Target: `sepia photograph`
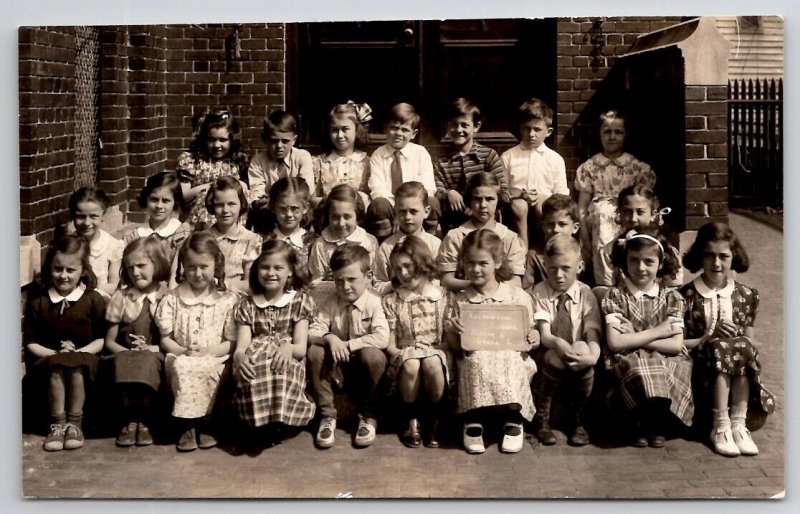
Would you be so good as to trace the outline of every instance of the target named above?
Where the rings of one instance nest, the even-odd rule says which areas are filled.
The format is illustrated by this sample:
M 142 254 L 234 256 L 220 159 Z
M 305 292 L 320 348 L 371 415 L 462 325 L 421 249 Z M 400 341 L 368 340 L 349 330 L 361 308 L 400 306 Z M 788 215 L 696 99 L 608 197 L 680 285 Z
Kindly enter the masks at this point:
M 783 499 L 786 491 L 784 305 L 784 18 L 776 15 L 630 16 L 413 19 L 124 25 L 29 25 L 18 27 L 20 343 L 18 347 L 21 429 L 21 496 L 27 499 Z

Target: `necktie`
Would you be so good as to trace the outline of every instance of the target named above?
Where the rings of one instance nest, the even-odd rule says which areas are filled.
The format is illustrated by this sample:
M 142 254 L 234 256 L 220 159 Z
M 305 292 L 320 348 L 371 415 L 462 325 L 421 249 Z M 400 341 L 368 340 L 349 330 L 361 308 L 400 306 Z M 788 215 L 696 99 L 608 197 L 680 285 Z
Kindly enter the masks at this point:
M 400 160 L 400 151 L 396 150 L 393 155 L 393 159 L 391 165 L 391 178 L 392 194 L 402 185 L 403 181 L 402 176 L 402 172 Z
M 279 178 L 283 178 L 290 177 L 290 169 L 287 165 L 285 161 L 281 160 L 278 164 L 278 174 Z
M 552 334 L 563 339 L 569 343 L 573 343 L 573 325 L 567 307 L 567 301 L 569 297 L 565 292 L 558 297 L 558 299 L 555 319 L 552 328 Z
M 353 320 L 354 304 L 348 304 L 345 311 L 343 322 L 343 332 L 345 335 L 345 340 L 352 339 L 355 335 L 353 332 Z

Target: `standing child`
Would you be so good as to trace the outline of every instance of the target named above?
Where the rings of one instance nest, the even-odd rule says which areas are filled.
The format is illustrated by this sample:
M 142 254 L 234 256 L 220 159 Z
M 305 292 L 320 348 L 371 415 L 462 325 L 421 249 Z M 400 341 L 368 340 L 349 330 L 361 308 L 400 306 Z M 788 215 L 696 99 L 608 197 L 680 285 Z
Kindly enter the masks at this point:
M 348 184 L 358 190 L 365 204 L 369 203 L 368 189 L 369 169 L 369 157 L 362 149 L 366 147 L 368 136 L 368 123 L 372 119 L 371 108 L 366 104 L 348 103 L 334 106 L 330 112 L 328 120 L 329 152 L 312 158 L 316 188 L 312 190 L 314 193 L 311 202 L 314 207 L 323 204 L 326 197 L 337 184 Z
M 234 398 L 240 417 L 256 428 L 267 426 L 273 428 L 273 435 L 277 435 L 282 425 L 304 426 L 312 419 L 315 409 L 306 392 L 306 365 L 305 360 L 309 324 L 315 313 L 314 302 L 303 290 L 309 281 L 307 271 L 298 264 L 297 256 L 291 246 L 281 241 L 272 240 L 265 243 L 263 250 L 249 273 L 251 296 L 244 298 L 237 304 L 234 315 L 237 325 L 236 349 L 233 354 L 233 370 L 238 382 Z
M 649 446 L 659 448 L 664 447 L 666 426 L 672 419 L 671 413 L 686 425 L 691 425 L 694 408 L 691 386 L 692 362 L 683 343 L 683 323 L 685 302 L 678 292 L 660 286 L 658 278 L 673 273 L 680 263 L 673 253 L 669 251 L 666 241 L 654 229 L 628 232 L 623 245 L 614 246 L 613 263 L 624 271 L 625 277 L 619 286 L 611 289 L 602 301 L 602 309 L 605 316 L 608 350 L 606 363 L 615 383 L 608 397 L 617 403 L 621 402 L 633 416 L 635 424 L 633 445 L 637 447 Z
M 163 246 L 154 238 L 139 238 L 126 246 L 123 256 L 124 267 L 121 279 L 124 288 L 114 292 L 105 315 L 109 325 L 105 338 L 105 349 L 113 355 L 114 379 L 121 409 L 122 424 L 116 440 L 118 446 L 123 447 L 152 445 L 153 441 L 150 429 L 153 420 L 151 406 L 160 388 L 163 362 L 164 358 L 160 350 L 160 337 L 154 319 L 157 303 L 165 294 L 170 267 Z
M 84 237 L 90 244 L 90 263 L 97 279 L 98 290 L 108 298 L 115 291 L 119 283 L 120 267 L 124 243 L 100 228 L 103 222 L 104 216 L 109 205 L 109 199 L 102 190 L 92 187 L 82 187 L 74 192 L 69 199 L 69 209 L 73 224 L 77 235 Z
M 422 441 L 417 404 L 420 396 L 420 389 L 424 390 L 425 403 L 423 409 L 427 423 L 425 445 L 431 447 L 439 447 L 437 434 L 439 417 L 448 379 L 448 357 L 442 341 L 444 320 L 448 312 L 446 291 L 441 287 L 431 283 L 436 274 L 436 267 L 431 254 L 425 242 L 417 236 L 410 235 L 394 246 L 390 256 L 394 290 L 383 298 L 382 302 L 390 330 L 388 347 L 386 352 L 390 359 L 391 367 L 388 374 L 395 377 L 400 392 L 406 426 L 400 438 L 407 447 L 419 447 Z
M 23 338 L 31 366 L 30 373 L 43 372 L 47 378 L 49 385 L 48 393 L 51 424 L 43 445 L 45 451 L 80 448 L 84 443 L 82 428 L 82 417 L 87 388 L 94 380 L 99 362 L 98 353 L 103 349 L 103 338 L 106 329 L 105 316 L 106 301 L 96 290 L 96 280 L 91 268 L 89 243 L 80 236 L 66 236 L 51 243 L 44 261 L 41 278 L 46 289 L 28 299 L 24 317 Z
M 656 181 L 656 176 L 651 167 L 623 150 L 626 133 L 626 118 L 617 111 L 609 110 L 600 115 L 600 138 L 603 150 L 577 168 L 574 186 L 579 192 L 578 208 L 583 221 L 581 229 L 582 244 L 594 255 L 615 238 L 621 229 L 617 222 L 617 198 L 620 192 L 627 187 L 639 185 L 652 189 Z
M 467 221 L 469 217 L 469 205 L 464 198 L 468 182 L 473 175 L 480 172 L 486 172 L 494 174 L 500 184 L 501 190 L 501 204 L 508 203 L 508 185 L 501 160 L 497 152 L 473 140 L 481 126 L 482 120 L 480 109 L 465 98 L 458 98 L 449 107 L 447 114 L 448 123 L 447 130 L 452 142 L 448 151 L 437 159 L 434 176 L 437 190 L 435 195 L 442 207 L 441 225 L 443 234 Z
M 216 445 L 216 439 L 212 434 L 209 417 L 213 407 L 225 361 L 230 354 L 232 342 L 237 337 L 232 308 L 239 297 L 234 293 L 225 289 L 224 274 L 224 256 L 212 234 L 202 231 L 191 234 L 179 251 L 179 262 L 182 269 L 179 287 L 168 292 L 160 302 L 156 314 L 156 322 L 160 331 L 162 350 L 166 353 L 165 372 L 174 396 L 173 416 L 181 421 L 182 432 L 177 445 L 178 451 L 191 451 L 200 448 L 210 448 Z
M 372 278 L 371 264 L 372 258 L 365 248 L 357 244 L 348 243 L 337 248 L 331 257 L 330 264 L 337 294 L 323 303 L 309 330 L 308 368 L 313 396 L 321 414 L 321 419 L 314 443 L 320 448 L 329 448 L 335 443 L 336 411 L 331 383 L 333 375 L 348 376 L 356 375 L 357 380 L 359 421 L 354 438 L 354 446 L 366 447 L 374 443 L 377 427 L 377 406 L 378 386 L 386 368 L 386 358 L 384 351 L 388 343 L 389 329 L 380 299 L 368 286 Z
M 462 244 L 467 235 L 476 230 L 484 228 L 494 231 L 502 241 L 503 253 L 513 274 L 505 278 L 516 286 L 520 286 L 520 278 L 525 272 L 525 249 L 521 240 L 515 233 L 502 224 L 494 221 L 501 187 L 495 176 L 489 173 L 479 173 L 472 176 L 465 195 L 471 211 L 470 220 L 455 229 L 448 232 L 443 241 L 437 259 L 437 263 L 442 283 L 449 291 L 458 292 L 470 286 L 469 278 L 465 278 L 461 258 Z
M 532 247 L 527 254 L 525 268 L 525 274 L 522 279 L 522 288 L 528 290 L 547 279 L 548 275 L 548 269 L 544 257 L 544 248 L 547 242 L 556 235 L 563 234 L 574 236 L 578 231 L 580 227 L 577 204 L 569 195 L 554 194 L 542 203 L 542 226 L 543 240 L 540 247 Z M 583 253 L 583 247 L 580 252 Z
M 439 203 L 435 197 L 436 189 L 432 159 L 427 150 L 422 146 L 411 142 L 417 136 L 420 118 L 412 105 L 405 103 L 399 103 L 393 107 L 385 127 L 387 143 L 375 150 L 370 160 L 370 174 L 368 184 L 372 201 L 367 212 L 367 225 L 370 232 L 381 240 L 391 235 L 394 229 L 394 193 L 403 183 L 409 181 L 419 181 L 430 195 L 431 211 L 425 223 L 426 230 L 432 232 L 436 229 L 441 211 Z
M 530 422 L 535 412 L 530 383 L 537 367 L 528 353 L 510 350 L 493 351 L 474 351 L 464 352 L 457 365 L 458 373 L 458 403 L 457 412 L 464 418 L 463 443 L 467 453 L 479 454 L 485 451 L 482 418 L 486 407 L 491 407 L 491 419 L 499 419 L 503 427 L 503 438 L 499 449 L 506 453 L 516 453 L 522 449 L 524 438 L 522 423 L 524 418 Z M 464 331 L 461 315 L 461 306 L 466 304 L 505 305 L 520 305 L 526 308 L 530 330 L 526 338 L 531 350 L 539 345 L 539 334 L 535 330 L 531 297 L 519 287 L 505 283 L 512 276 L 505 257 L 503 241 L 490 229 L 479 229 L 470 233 L 464 241 L 461 257 L 469 287 L 457 294 L 451 308 L 448 331 L 455 336 L 461 336 Z
M 703 395 L 713 392 L 713 427 L 711 433 L 711 441 L 716 452 L 726 456 L 756 455 L 758 450 L 745 424 L 749 402 L 754 399 L 752 407 L 767 413 L 773 412 L 775 407 L 774 397 L 760 384 L 761 365 L 753 338 L 753 328 L 759 304 L 758 291 L 735 280 L 731 272 L 744 273 L 749 267 L 749 257 L 735 233 L 726 224 L 708 223 L 699 229 L 695 241 L 683 259 L 689 272 L 703 272 L 680 290 L 689 305 L 686 311 L 686 346 L 692 348 L 697 374 L 701 378 Z
M 536 98 L 531 98 L 520 106 L 517 115 L 517 127 L 520 144 L 504 152 L 501 157 L 507 178 L 511 200 L 511 213 L 514 227 L 527 247 L 529 239 L 528 222 L 530 209 L 535 209 L 536 214 L 540 217 L 542 203 L 550 196 L 557 193 L 566 195 L 570 194 L 567 184 L 565 162 L 560 155 L 545 144 L 545 139 L 552 134 L 553 111 L 546 103 Z
M 547 350 L 544 356 L 544 368 L 534 390 L 537 410 L 534 422 L 536 436 L 542 444 L 551 445 L 557 442 L 549 424 L 552 398 L 559 385 L 565 381 L 570 383 L 572 410 L 572 431 L 568 441 L 573 446 L 583 446 L 591 442 L 582 422 L 585 407 L 592 390 L 594 379 L 594 367 L 600 355 L 601 318 L 597 300 L 589 287 L 576 279 L 583 266 L 580 255 L 580 244 L 569 234 L 558 234 L 547 240 L 544 251 L 547 281 L 535 285 L 532 294 L 536 311 L 534 315 L 542 344 Z
M 309 257 L 309 268 L 312 278 L 315 282 L 321 280 L 332 280 L 332 272 L 329 263 L 333 253 L 340 246 L 346 243 L 356 243 L 362 246 L 367 250 L 370 257 L 370 268 L 372 268 L 378 248 L 378 242 L 374 235 L 368 233 L 360 226 L 364 213 L 363 203 L 357 191 L 349 185 L 341 184 L 333 188 L 326 201 L 324 220 L 325 227 L 320 236 L 313 244 Z
M 390 281 L 390 256 L 395 246 L 409 236 L 414 236 L 423 242 L 432 256 L 438 255 L 441 242 L 436 236 L 424 231 L 423 224 L 430 211 L 428 194 L 423 185 L 415 181 L 403 183 L 395 192 L 395 216 L 399 231 L 383 241 L 379 247 L 376 262 L 376 280 L 384 282 Z
M 238 123 L 227 109 L 216 109 L 204 115 L 199 122 L 199 130 L 189 149 L 178 157 L 177 171 L 182 183 L 183 196 L 189 207 L 187 223 L 192 226 L 201 221 L 210 226 L 215 220 L 208 212 L 204 202 L 207 191 L 213 181 L 224 176 L 230 176 L 240 180 L 244 179 L 243 175 L 249 164 L 249 160 L 238 137 L 240 129 Z
M 191 231 L 188 226 L 183 226 L 179 220 L 174 214 L 184 212 L 186 208 L 178 175 L 174 172 L 160 172 L 148 178 L 138 197 L 138 203 L 140 207 L 146 210 L 147 220 L 143 225 L 132 229 L 123 234 L 122 239 L 125 245 L 129 244 L 135 239 L 147 237 L 153 237 L 163 245 L 170 263 L 174 259 L 180 246 Z
M 206 197 L 206 207 L 209 213 L 214 215 L 216 222 L 210 229 L 210 233 L 215 237 L 220 248 L 224 255 L 225 271 L 224 275 L 227 286 L 233 291 L 248 292 L 248 279 L 251 265 L 258 256 L 261 249 L 262 237 L 244 228 L 241 221 L 248 213 L 248 202 L 244 191 L 239 181 L 232 177 L 223 177 L 213 182 Z
M 595 285 L 608 287 L 618 285 L 623 277 L 623 271 L 614 265 L 612 258 L 613 250 L 629 231 L 645 229 L 658 230 L 662 223 L 661 216 L 670 213 L 670 208 L 659 209 L 659 200 L 650 187 L 639 185 L 627 187 L 620 192 L 617 203 L 619 225 L 623 228 L 617 239 L 612 240 L 593 254 L 589 252 L 584 252 L 584 257 L 592 259 L 593 264 Z M 674 247 L 667 243 L 666 250 L 676 259 L 679 264 L 672 274 L 660 275 L 660 282 L 667 287 L 678 287 L 682 284 L 683 274 L 680 262 L 680 252 Z
M 297 255 L 299 265 L 308 270 L 309 257 L 312 247 L 318 236 L 315 232 L 306 229 L 305 224 L 309 210 L 309 201 L 310 195 L 308 187 L 305 181 L 296 177 L 281 178 L 270 188 L 269 205 L 276 221 L 276 227 L 265 236 L 265 241 L 274 240 L 284 241 L 291 246 Z
M 294 147 L 297 139 L 295 118 L 288 112 L 278 110 L 273 112 L 264 120 L 261 135 L 262 140 L 266 145 L 266 150 L 257 153 L 250 164 L 248 172 L 252 209 L 251 213 L 254 231 L 262 234 L 271 229 L 268 208 L 269 191 L 273 184 L 282 177 L 295 177 L 303 179 L 307 184 L 310 192 L 315 190 L 313 166 L 311 155 L 308 151 Z

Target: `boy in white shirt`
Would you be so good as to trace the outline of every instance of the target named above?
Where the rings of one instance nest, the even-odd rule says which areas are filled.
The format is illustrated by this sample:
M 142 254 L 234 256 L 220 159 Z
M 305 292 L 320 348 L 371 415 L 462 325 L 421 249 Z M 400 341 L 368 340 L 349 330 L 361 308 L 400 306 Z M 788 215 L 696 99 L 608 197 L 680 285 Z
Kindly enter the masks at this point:
M 399 103 L 392 108 L 390 117 L 385 126 L 387 142 L 373 153 L 370 160 L 370 175 L 368 184 L 372 200 L 367 211 L 366 220 L 368 230 L 381 241 L 393 233 L 394 225 L 394 191 L 405 182 L 414 181 L 422 183 L 429 196 L 431 211 L 425 222 L 426 231 L 433 232 L 437 228 L 441 205 L 435 197 L 436 189 L 432 159 L 428 151 L 423 146 L 410 142 L 417 136 L 420 118 L 411 104 Z
M 532 98 L 521 105 L 518 111 L 518 134 L 520 138 L 520 144 L 503 153 L 501 158 L 507 179 L 511 198 L 511 209 L 512 225 L 527 247 L 529 238 L 528 225 L 529 210 L 534 207 L 537 215 L 541 217 L 541 205 L 552 194 L 570 194 L 567 186 L 565 161 L 558 153 L 546 146 L 545 139 L 552 134 L 553 111 L 547 104 L 537 98 Z

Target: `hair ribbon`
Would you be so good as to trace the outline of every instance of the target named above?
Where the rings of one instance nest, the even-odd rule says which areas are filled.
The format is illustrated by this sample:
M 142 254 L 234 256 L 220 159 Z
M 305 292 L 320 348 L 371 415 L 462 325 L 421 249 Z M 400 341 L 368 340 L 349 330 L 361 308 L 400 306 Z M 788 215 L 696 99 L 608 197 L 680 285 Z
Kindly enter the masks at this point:
M 661 252 L 662 255 L 664 255 L 664 249 L 661 243 L 657 238 L 647 234 L 639 233 L 634 230 L 631 230 L 626 234 L 624 238 L 618 239 L 618 244 L 626 247 L 628 242 L 634 239 L 645 239 L 652 242 L 656 244 Z
M 372 110 L 370 106 L 366 103 L 356 103 L 352 100 L 348 100 L 346 105 L 351 105 L 354 107 L 359 123 L 367 123 L 372 120 Z

